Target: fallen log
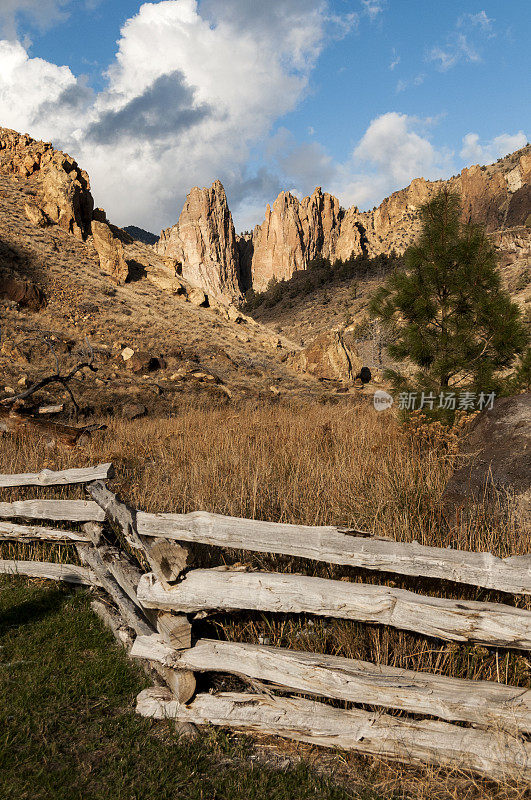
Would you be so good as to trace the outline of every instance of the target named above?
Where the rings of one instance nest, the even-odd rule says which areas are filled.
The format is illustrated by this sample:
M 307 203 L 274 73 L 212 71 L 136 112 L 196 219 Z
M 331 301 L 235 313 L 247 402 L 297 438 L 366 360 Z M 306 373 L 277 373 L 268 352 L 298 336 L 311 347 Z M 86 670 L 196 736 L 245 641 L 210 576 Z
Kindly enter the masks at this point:
M 331 580 L 294 574 L 237 571 L 223 568 L 191 570 L 179 584 L 167 590 L 149 574 L 143 576 L 138 587 L 138 597 L 143 606 L 188 613 L 206 610 L 237 610 L 241 609 L 287 613 L 303 613 L 389 625 L 393 627 L 447 640 L 463 642 L 475 641 L 483 644 L 527 650 L 531 648 L 531 612 L 502 604 L 465 601 L 420 595 L 413 592 L 391 587 Z
M 334 699 L 379 706 L 434 716 L 447 721 L 463 721 L 486 727 L 516 731 L 531 732 L 531 690 L 520 687 L 508 686 L 489 681 L 471 681 L 370 663 L 358 660 L 260 645 L 204 639 L 199 640 L 190 649 L 179 649 L 164 641 L 161 636 L 154 635 L 149 637 L 140 636 L 135 640 L 131 653 L 132 657 L 148 659 L 170 667 L 202 672 L 220 672 L 249 677 L 299 692 Z
M 500 781 L 510 778 L 526 781 L 531 779 L 531 744 L 505 732 L 491 733 L 432 720 L 413 720 L 354 709 L 343 710 L 305 699 L 240 693 L 199 694 L 188 707 L 172 699 L 169 691 L 151 688 L 139 693 L 137 700 L 137 712 L 143 716 L 161 719 L 175 719 L 182 722 L 228 726 L 236 730 L 260 732 L 343 750 L 350 750 L 413 764 L 433 764 L 454 769 L 469 770 Z
M 86 426 L 80 428 L 22 413 L 14 409 L 9 410 L 0 406 L 0 432 L 15 434 L 20 433 L 29 428 L 45 438 L 49 444 L 53 445 L 59 442 L 68 448 L 72 448 L 85 443 L 90 439 L 90 435 L 94 430 L 105 429 L 106 425 Z
M 500 559 L 490 554 L 426 546 L 415 543 L 396 542 L 388 539 L 368 536 L 360 536 L 358 531 L 328 526 L 320 527 L 276 523 L 235 518 L 201 511 L 185 514 L 154 513 L 137 512 L 137 530 L 141 536 L 162 537 L 188 542 L 198 542 L 228 548 L 287 555 L 329 563 L 407 575 L 443 579 L 516 594 L 531 594 L 531 554 Z

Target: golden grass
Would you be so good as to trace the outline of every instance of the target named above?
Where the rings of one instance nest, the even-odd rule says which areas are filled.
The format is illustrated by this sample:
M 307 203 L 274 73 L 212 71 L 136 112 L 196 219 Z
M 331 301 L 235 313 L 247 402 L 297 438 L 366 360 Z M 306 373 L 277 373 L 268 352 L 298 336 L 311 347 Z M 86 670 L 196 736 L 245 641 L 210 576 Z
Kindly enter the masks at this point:
M 425 427 L 421 419 L 404 428 L 390 412 L 377 413 L 364 402 L 356 405 L 276 404 L 263 403 L 237 407 L 187 406 L 171 419 L 144 419 L 129 423 L 110 419 L 107 432 L 96 434 L 90 446 L 78 451 L 47 451 L 36 437 L 0 440 L 0 471 L 25 472 L 47 467 L 58 469 L 112 460 L 116 469 L 115 488 L 133 505 L 144 510 L 185 512 L 200 509 L 241 517 L 306 524 L 338 524 L 355 526 L 403 541 L 416 540 L 424 544 L 490 552 L 500 556 L 531 552 L 531 533 L 524 534 L 506 514 L 479 509 L 457 527 L 448 525 L 441 510 L 441 493 L 456 463 L 459 428 Z M 201 624 L 198 632 L 251 642 L 265 636 L 271 644 L 323 652 L 471 679 L 484 679 L 531 687 L 529 661 L 522 655 L 506 651 L 441 642 L 389 628 L 301 617 L 241 612 L 230 615 L 219 614 Z M 251 566 L 377 583 L 383 582 L 430 594 L 507 602 L 530 608 L 529 601 L 479 589 L 412 578 L 389 576 L 281 557 L 196 547 L 197 563 L 210 565 L 243 561 Z M 487 788 L 487 783 L 455 778 L 461 789 L 452 795 L 449 784 L 441 795 L 440 778 L 427 781 L 433 794 L 417 792 L 416 797 L 517 797 L 521 787 Z M 26 545 L 19 557 L 48 557 L 55 548 Z M 82 488 L 40 491 L 40 496 L 82 496 Z M 379 767 L 383 781 L 402 774 L 400 767 Z M 4 499 L 36 494 L 4 490 Z M 13 555 L 13 546 L 4 545 L 5 558 Z

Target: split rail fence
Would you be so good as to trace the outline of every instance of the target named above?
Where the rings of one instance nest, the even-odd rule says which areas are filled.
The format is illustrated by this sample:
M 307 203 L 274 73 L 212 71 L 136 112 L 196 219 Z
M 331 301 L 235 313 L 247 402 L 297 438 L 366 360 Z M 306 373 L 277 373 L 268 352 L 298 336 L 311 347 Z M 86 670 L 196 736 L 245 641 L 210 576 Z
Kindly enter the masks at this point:
M 157 675 L 156 685 L 139 693 L 136 708 L 141 715 L 186 723 L 228 726 L 413 763 L 428 763 L 475 772 L 491 778 L 531 780 L 531 690 L 487 681 L 458 679 L 333 656 L 249 643 L 193 638 L 193 620 L 196 613 L 242 609 L 287 613 L 304 613 L 385 625 L 445 640 L 527 651 L 531 649 L 531 612 L 514 605 L 433 597 L 389 586 L 347 582 L 295 574 L 250 571 L 240 566 L 193 570 L 186 543 L 200 543 L 225 548 L 280 554 L 377 571 L 448 580 L 516 595 L 531 595 L 531 554 L 500 559 L 492 555 L 402 543 L 343 528 L 301 526 L 232 518 L 204 512 L 155 514 L 132 510 L 106 486 L 113 469 L 111 463 L 89 468 L 0 477 L 0 487 L 84 485 L 92 500 L 27 500 L 0 504 L 0 540 L 66 542 L 75 545 L 83 566 L 16 560 L 0 560 L 0 571 L 99 587 L 104 591 L 92 606 L 131 654 Z M 195 672 L 222 672 L 238 676 L 253 689 L 249 692 L 196 693 Z M 26 524 L 30 520 L 83 523 L 80 531 Z M 108 544 L 114 527 L 136 555 L 136 560 L 122 547 Z M 296 694 L 349 702 L 348 710 Z M 406 712 L 397 716 L 385 713 L 385 709 Z M 365 710 L 358 705 L 379 707 L 378 712 Z

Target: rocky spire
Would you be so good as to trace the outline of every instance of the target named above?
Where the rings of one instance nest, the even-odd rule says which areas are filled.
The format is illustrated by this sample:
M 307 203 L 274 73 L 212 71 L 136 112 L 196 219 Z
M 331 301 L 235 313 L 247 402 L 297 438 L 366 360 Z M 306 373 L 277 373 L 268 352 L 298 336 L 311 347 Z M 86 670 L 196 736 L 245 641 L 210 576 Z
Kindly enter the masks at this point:
M 170 256 L 182 264 L 182 277 L 203 289 L 211 297 L 229 302 L 239 299 L 241 295 L 238 245 L 231 213 L 228 206 L 225 190 L 220 181 L 216 180 L 210 188 L 193 188 L 188 195 L 177 224 L 163 231 L 155 249 L 159 254 Z

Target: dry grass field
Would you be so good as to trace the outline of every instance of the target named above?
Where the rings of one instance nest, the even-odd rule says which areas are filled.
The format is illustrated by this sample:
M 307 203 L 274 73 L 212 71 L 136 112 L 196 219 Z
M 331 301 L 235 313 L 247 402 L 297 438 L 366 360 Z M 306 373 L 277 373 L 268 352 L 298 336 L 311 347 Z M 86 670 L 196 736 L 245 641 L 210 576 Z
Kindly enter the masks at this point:
M 0 472 L 27 472 L 45 467 L 58 469 L 112 460 L 117 474 L 112 484 L 124 499 L 142 510 L 186 512 L 202 509 L 234 516 L 304 524 L 343 524 L 399 540 L 494 553 L 501 556 L 531 552 L 531 534 L 521 531 L 503 511 L 503 497 L 498 511 L 479 509 L 468 519 L 451 525 L 442 511 L 441 494 L 456 463 L 461 423 L 450 429 L 416 420 L 402 426 L 390 412 L 377 413 L 364 398 L 356 404 L 249 404 L 238 407 L 201 405 L 183 407 L 170 419 L 143 419 L 128 423 L 110 419 L 106 431 L 96 433 L 90 445 L 78 450 L 47 450 L 36 437 L 4 438 L 0 440 Z M 336 620 L 328 621 L 295 616 L 241 613 L 232 615 L 216 614 L 197 624 L 211 636 L 255 642 L 266 636 L 270 644 L 328 653 L 453 676 L 531 686 L 531 668 L 525 654 L 443 642 L 397 630 Z M 368 784 L 383 797 L 448 798 L 524 798 L 527 787 L 494 785 L 465 776 L 364 761 L 359 758 L 276 742 L 275 747 L 303 754 L 319 769 L 330 770 L 355 791 Z M 258 567 L 367 582 L 383 582 L 440 596 L 511 602 L 530 608 L 529 601 L 455 584 L 380 574 L 281 557 L 196 547 L 195 563 L 209 565 L 239 562 Z M 73 559 L 71 550 L 63 546 L 2 545 L 3 556 Z M 40 497 L 81 496 L 82 489 L 40 491 Z M 34 492 L 3 490 L 3 500 L 34 496 Z M 224 679 L 213 677 L 216 686 Z

